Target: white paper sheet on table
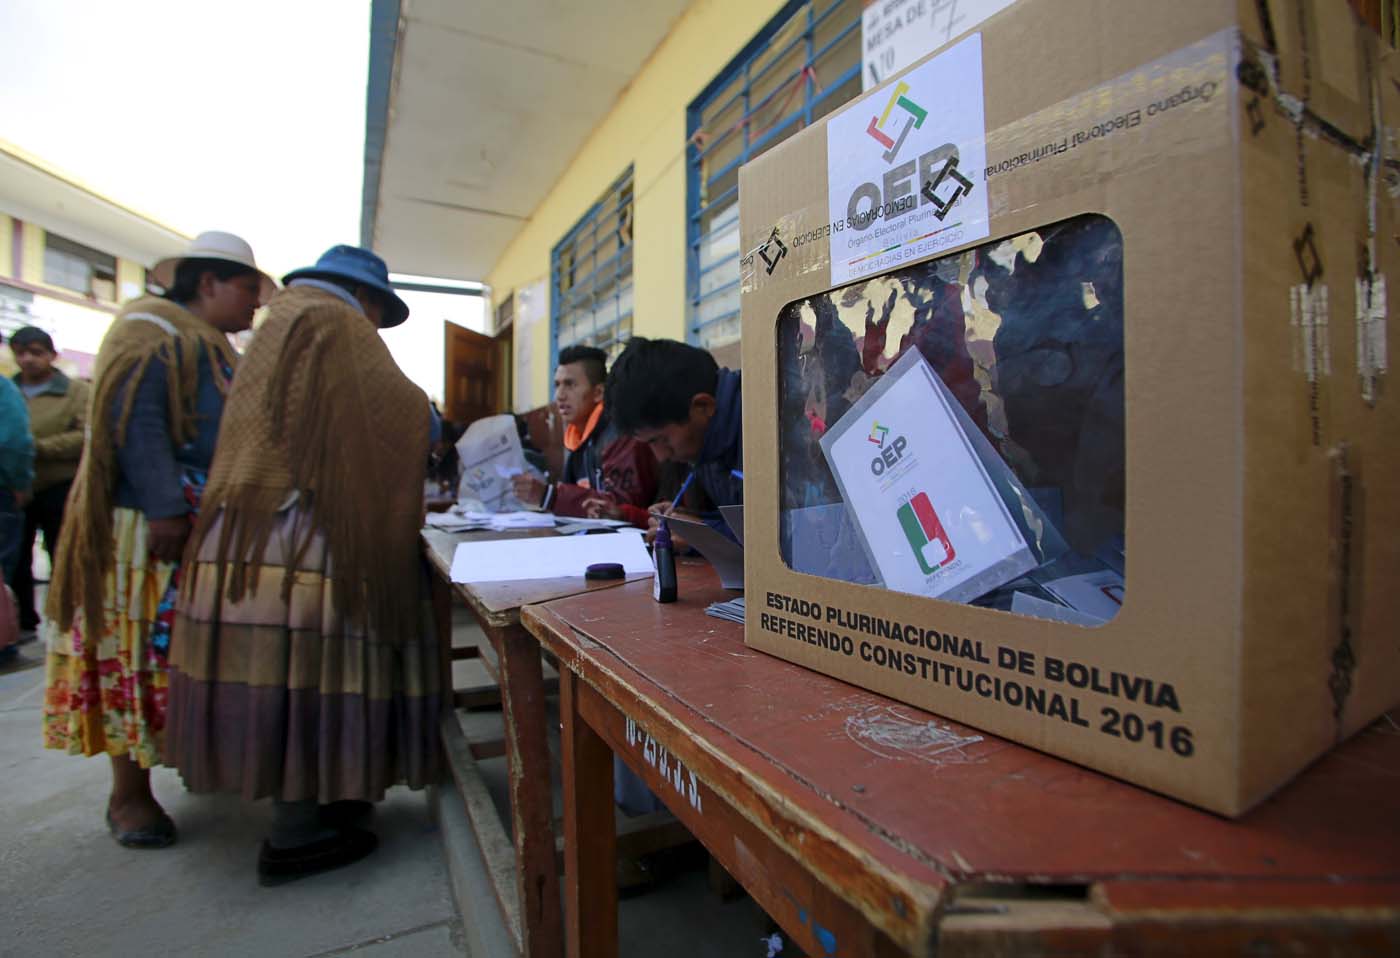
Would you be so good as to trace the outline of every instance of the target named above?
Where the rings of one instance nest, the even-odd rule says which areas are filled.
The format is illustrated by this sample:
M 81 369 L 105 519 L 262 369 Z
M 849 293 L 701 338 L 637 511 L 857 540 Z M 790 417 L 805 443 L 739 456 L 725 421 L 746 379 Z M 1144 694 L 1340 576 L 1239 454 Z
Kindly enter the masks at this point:
M 706 608 L 706 615 L 742 625 L 745 619 L 745 598 L 741 596 L 735 599 L 723 602 L 713 602 Z
M 460 543 L 455 551 L 451 571 L 453 583 L 474 583 L 578 577 L 581 581 L 589 564 L 610 562 L 622 564 L 626 575 L 653 574 L 654 568 L 640 535 L 592 535 L 572 537 L 565 536 Z
M 460 531 L 477 528 L 486 528 L 485 524 L 470 520 L 459 514 L 451 512 L 428 513 L 425 522 L 425 527 L 451 531 Z

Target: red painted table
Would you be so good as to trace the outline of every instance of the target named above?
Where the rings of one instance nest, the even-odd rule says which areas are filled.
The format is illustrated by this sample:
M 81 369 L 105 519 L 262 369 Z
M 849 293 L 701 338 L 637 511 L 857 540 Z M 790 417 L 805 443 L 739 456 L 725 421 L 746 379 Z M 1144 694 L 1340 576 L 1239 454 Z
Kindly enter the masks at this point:
M 1321 760 L 1296 781 L 1239 821 L 1228 821 L 1041 753 L 936 717 L 746 648 L 741 627 L 703 615 L 707 603 L 728 598 L 707 566 L 687 561 L 680 566 L 681 602 L 659 606 L 647 581 L 525 608 L 521 622 L 559 659 L 565 795 L 565 935 L 570 956 L 613 956 L 617 951 L 611 752 L 617 752 L 808 955 L 1153 954 L 1400 955 L 1400 727 L 1390 715 Z
M 617 586 L 615 581 L 587 582 L 580 576 L 558 579 L 452 584 L 450 570 L 457 543 L 555 534 L 552 530 L 450 533 L 428 528 L 421 533 L 428 562 L 447 708 L 440 728 L 448 763 L 487 866 L 499 908 L 520 954 L 529 958 L 555 958 L 563 952 L 546 723 L 546 688 L 538 643 L 520 627 L 520 609 L 527 604 Z M 504 742 L 475 742 L 465 739 L 454 708 L 488 704 L 480 692 L 463 692 L 452 687 L 452 660 L 479 657 L 497 687 L 489 692 L 491 701 L 499 701 L 505 722 Z M 511 837 L 507 836 L 475 764 L 477 760 L 504 754 L 509 764 Z M 486 648 L 453 649 L 452 614 L 454 600 L 460 600 L 473 614 L 489 642 Z

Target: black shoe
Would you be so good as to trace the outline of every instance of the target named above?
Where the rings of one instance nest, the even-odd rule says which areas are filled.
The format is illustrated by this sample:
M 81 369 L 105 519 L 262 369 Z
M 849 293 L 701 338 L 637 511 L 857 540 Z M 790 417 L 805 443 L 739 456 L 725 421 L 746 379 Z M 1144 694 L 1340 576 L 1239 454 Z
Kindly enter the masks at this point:
M 284 849 L 274 848 L 267 840 L 262 843 L 257 866 L 260 886 L 271 887 L 287 883 L 301 878 L 349 865 L 369 855 L 377 846 L 377 839 L 374 833 L 355 828 L 342 828 L 333 837 L 303 845 Z
M 372 802 L 355 800 L 341 800 L 322 805 L 318 809 L 320 822 L 325 826 L 338 829 L 347 828 L 366 828 L 373 818 L 374 806 Z
M 141 829 L 121 830 L 113 817 L 109 807 L 106 816 L 106 821 L 111 834 L 118 844 L 124 847 L 140 849 L 155 849 L 168 847 L 176 843 L 178 837 L 176 828 L 172 819 L 162 812 L 161 818 L 153 825 Z

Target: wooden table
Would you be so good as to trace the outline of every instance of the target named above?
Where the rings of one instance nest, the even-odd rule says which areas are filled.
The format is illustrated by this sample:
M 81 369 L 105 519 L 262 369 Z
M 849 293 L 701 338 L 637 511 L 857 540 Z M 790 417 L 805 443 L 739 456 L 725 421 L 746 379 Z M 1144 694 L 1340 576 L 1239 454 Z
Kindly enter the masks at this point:
M 570 956 L 611 956 L 617 953 L 616 895 L 612 880 L 612 751 L 622 757 L 809 956 L 1064 954 L 1400 955 L 1400 727 L 1390 715 L 1326 757 L 1274 798 L 1235 823 L 746 648 L 739 626 L 702 615 L 707 603 L 728 597 L 708 568 L 682 563 L 678 604 L 658 605 L 645 582 L 526 608 L 523 623 L 560 661 L 564 756 L 566 941 Z
M 450 573 L 455 547 L 462 542 L 553 535 L 553 530 L 449 533 L 427 527 L 421 535 L 431 570 L 432 594 L 448 707 L 440 725 L 446 757 L 484 855 L 501 912 L 522 956 L 561 956 L 563 949 L 549 771 L 545 686 L 539 645 L 520 625 L 521 606 L 618 586 L 619 581 L 587 582 L 582 577 L 453 585 Z M 489 642 L 492 655 L 479 656 L 498 687 L 505 725 L 504 743 L 468 742 L 455 715 L 455 707 L 484 704 L 478 696 L 453 689 L 451 661 L 477 657 L 478 649 L 452 650 L 452 615 L 454 596 L 461 599 L 478 621 Z M 476 766 L 476 760 L 503 754 L 508 760 L 513 849 Z

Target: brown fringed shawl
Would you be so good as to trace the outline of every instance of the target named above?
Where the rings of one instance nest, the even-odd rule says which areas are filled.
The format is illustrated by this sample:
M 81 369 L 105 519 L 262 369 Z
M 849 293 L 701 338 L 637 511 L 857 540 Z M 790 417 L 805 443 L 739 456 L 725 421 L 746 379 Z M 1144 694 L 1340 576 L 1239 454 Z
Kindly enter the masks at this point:
M 318 531 L 324 536 L 331 561 L 335 608 L 350 621 L 364 623 L 388 641 L 412 636 L 419 617 L 419 537 L 428 446 L 429 415 L 427 397 L 403 375 L 369 320 L 334 295 L 309 287 L 293 287 L 276 294 L 241 363 L 224 412 L 215 459 L 187 556 L 197 555 L 214 521 L 222 515 L 217 552 L 218 568 L 230 602 L 255 592 L 264 549 L 291 492 L 312 520 L 287 565 L 294 569 Z M 186 602 L 194 595 L 194 566 L 182 585 Z M 294 575 L 286 578 L 283 599 L 288 599 Z
M 196 415 L 199 357 L 207 350 L 219 392 L 227 394 L 230 385 L 222 377 L 221 368 L 232 368 L 238 359 L 226 336 L 176 303 L 152 295 L 127 303 L 106 334 L 96 359 L 87 438 L 79 469 L 69 496 L 47 600 L 46 614 L 64 631 L 70 630 L 79 609 L 87 622 L 100 625 L 85 629 L 85 638 L 94 643 L 103 621 L 106 579 L 114 564 L 113 503 L 118 477 L 117 450 L 124 442 L 138 383 L 152 360 L 161 360 L 166 366 L 171 438 L 177 445 L 193 441 L 199 428 Z M 121 390 L 127 386 L 119 411 L 112 409 Z

